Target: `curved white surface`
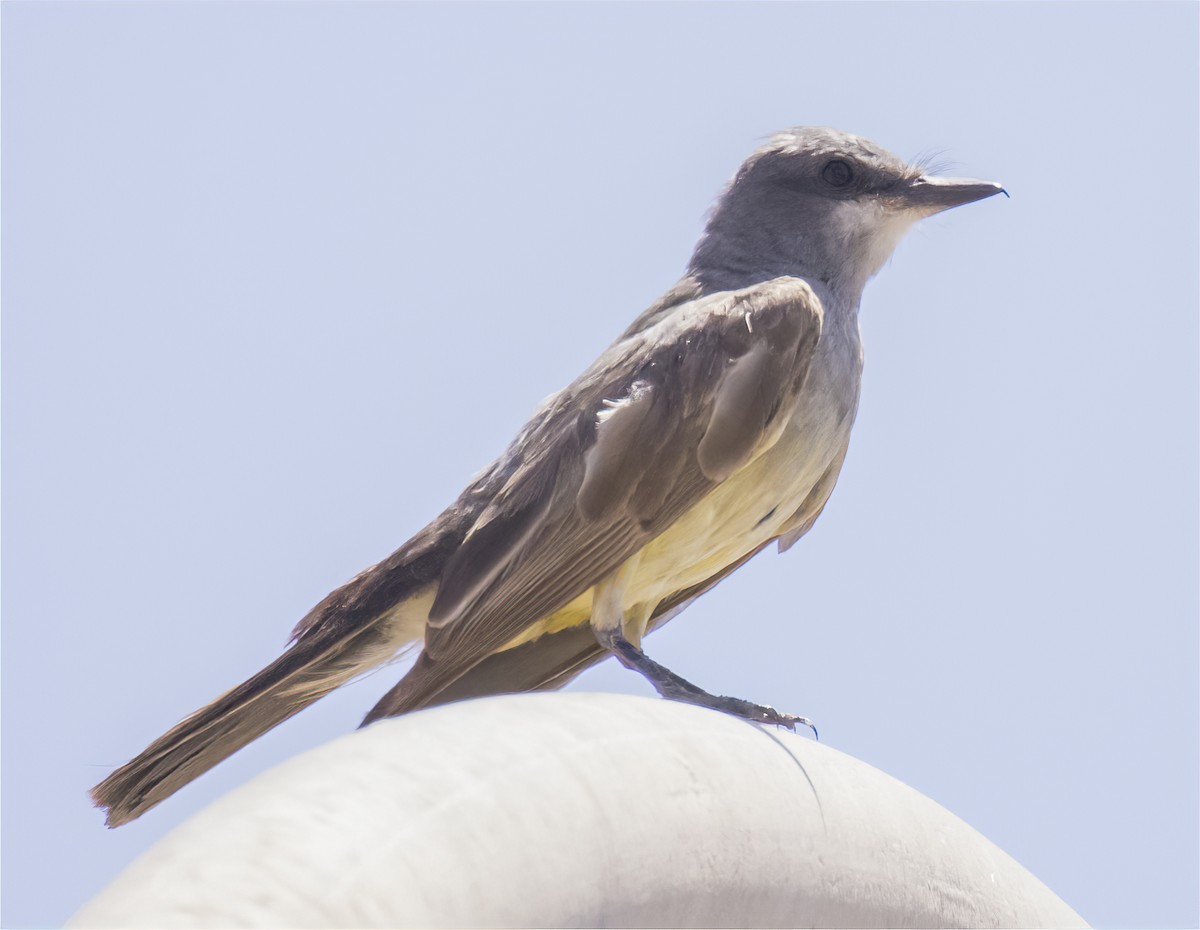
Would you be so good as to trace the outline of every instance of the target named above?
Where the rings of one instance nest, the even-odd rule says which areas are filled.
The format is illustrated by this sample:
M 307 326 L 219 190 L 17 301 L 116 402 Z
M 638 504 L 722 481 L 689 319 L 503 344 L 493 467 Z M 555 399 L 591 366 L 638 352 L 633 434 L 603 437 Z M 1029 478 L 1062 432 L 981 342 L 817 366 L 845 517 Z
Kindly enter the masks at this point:
M 936 803 L 862 762 L 806 738 L 698 708 L 661 700 L 604 694 L 567 693 L 496 697 L 438 708 L 379 723 L 291 760 L 217 801 L 149 850 L 71 920 L 71 927 L 496 927 L 501 926 L 1084 927 L 1082 919 L 1009 856 Z

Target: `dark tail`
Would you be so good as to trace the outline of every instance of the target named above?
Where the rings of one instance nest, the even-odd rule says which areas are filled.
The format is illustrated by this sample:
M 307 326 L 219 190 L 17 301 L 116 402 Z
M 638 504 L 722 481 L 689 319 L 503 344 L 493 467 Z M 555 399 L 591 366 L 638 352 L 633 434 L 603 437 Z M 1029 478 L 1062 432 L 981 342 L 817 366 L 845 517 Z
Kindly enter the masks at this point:
M 285 653 L 257 674 L 181 722 L 128 763 L 120 767 L 90 792 L 97 806 L 107 809 L 107 826 L 114 827 L 133 820 L 253 740 L 356 675 L 389 659 L 396 646 L 385 623 L 372 623 L 348 636 L 312 635 L 298 639 Z
M 251 741 L 286 720 L 339 685 L 391 659 L 399 648 L 421 639 L 443 564 L 462 540 L 468 527 L 487 500 L 481 480 L 469 487 L 460 500 L 390 556 L 329 594 L 296 626 L 291 647 L 266 668 L 178 724 L 128 763 L 120 767 L 90 792 L 96 805 L 107 810 L 107 825 L 115 827 L 135 819 Z

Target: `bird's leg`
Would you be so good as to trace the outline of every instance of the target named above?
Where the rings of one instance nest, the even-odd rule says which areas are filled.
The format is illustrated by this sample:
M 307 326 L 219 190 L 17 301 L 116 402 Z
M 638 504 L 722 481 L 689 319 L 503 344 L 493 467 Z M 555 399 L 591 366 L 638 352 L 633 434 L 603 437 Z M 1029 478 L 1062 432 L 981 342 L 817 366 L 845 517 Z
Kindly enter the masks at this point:
M 771 707 L 736 698 L 711 694 L 650 659 L 626 634 L 625 626 L 634 627 L 630 630 L 639 640 L 646 623 L 628 624 L 622 605 L 623 588 L 636 567 L 636 556 L 595 587 L 593 600 L 592 627 L 598 642 L 616 657 L 625 667 L 638 672 L 649 681 L 662 697 L 714 709 L 753 721 L 771 723 L 793 730 L 797 724 L 809 727 L 817 735 L 816 727 L 806 718 L 780 712 Z
M 732 697 L 710 694 L 649 658 L 626 638 L 619 627 L 614 629 L 596 629 L 596 636 L 601 645 L 613 653 L 624 666 L 643 675 L 663 697 L 710 708 L 755 721 L 776 724 L 793 730 L 797 724 L 809 727 L 816 736 L 816 728 L 807 718 L 780 712 L 771 707 Z

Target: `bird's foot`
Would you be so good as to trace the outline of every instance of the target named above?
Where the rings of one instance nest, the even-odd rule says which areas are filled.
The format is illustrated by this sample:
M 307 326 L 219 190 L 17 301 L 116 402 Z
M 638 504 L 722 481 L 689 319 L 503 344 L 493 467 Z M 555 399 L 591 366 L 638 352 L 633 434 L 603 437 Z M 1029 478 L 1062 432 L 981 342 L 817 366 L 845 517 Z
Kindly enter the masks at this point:
M 781 712 L 772 707 L 729 696 L 711 694 L 677 676 L 673 676 L 685 687 L 678 687 L 675 681 L 667 682 L 661 687 L 652 680 L 663 697 L 707 707 L 752 721 L 778 725 L 794 731 L 797 725 L 805 726 L 812 730 L 814 737 L 819 738 L 817 729 L 811 721 L 805 717 Z
M 804 717 L 781 712 L 771 707 L 732 697 L 711 694 L 650 659 L 620 631 L 597 631 L 597 636 L 601 643 L 613 653 L 623 665 L 642 674 L 664 698 L 706 707 L 756 722 L 774 724 L 794 731 L 797 725 L 805 726 L 812 730 L 814 737 L 819 739 L 817 728 L 810 720 Z

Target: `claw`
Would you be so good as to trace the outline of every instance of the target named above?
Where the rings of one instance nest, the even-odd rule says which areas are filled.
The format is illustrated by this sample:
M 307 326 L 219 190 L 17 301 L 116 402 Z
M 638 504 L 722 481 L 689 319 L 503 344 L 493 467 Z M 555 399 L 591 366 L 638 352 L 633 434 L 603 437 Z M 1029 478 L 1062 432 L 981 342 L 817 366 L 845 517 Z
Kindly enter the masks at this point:
M 772 710 L 775 716 L 774 720 L 768 721 L 784 726 L 794 733 L 797 724 L 803 725 L 809 728 L 812 732 L 815 740 L 819 741 L 819 734 L 817 729 L 813 722 L 807 718 L 800 716 L 776 712 Z

